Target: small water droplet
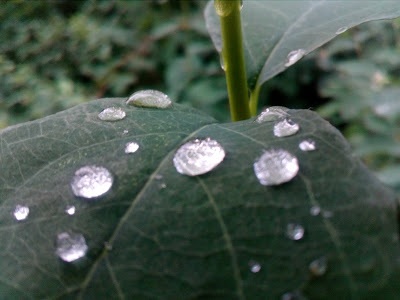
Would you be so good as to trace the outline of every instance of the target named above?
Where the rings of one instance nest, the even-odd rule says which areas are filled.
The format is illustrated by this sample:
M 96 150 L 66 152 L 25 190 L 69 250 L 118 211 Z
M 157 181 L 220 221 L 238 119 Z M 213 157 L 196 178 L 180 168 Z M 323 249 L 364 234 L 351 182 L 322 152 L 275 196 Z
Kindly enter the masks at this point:
M 225 156 L 225 149 L 216 141 L 209 138 L 201 140 L 197 139 L 193 141 L 190 141 L 184 144 L 177 150 L 173 159 L 174 166 L 179 173 L 191 176 L 194 176 L 204 174 L 212 170 L 220 164 L 223 160 Z
M 14 216 L 16 220 L 20 221 L 24 220 L 28 217 L 29 213 L 29 207 L 20 205 L 17 205 L 14 210 Z
M 67 262 L 72 262 L 84 256 L 88 249 L 85 239 L 82 234 L 72 233 L 68 233 L 64 232 L 59 234 L 58 233 L 56 244 L 56 254 L 63 260 Z
M 129 154 L 134 153 L 139 149 L 139 145 L 135 142 L 128 142 L 130 143 L 126 143 L 125 148 L 125 153 Z
M 288 115 L 287 110 L 288 112 L 288 108 L 283 107 L 279 106 L 273 106 L 267 108 L 261 112 L 258 116 L 256 120 L 256 122 L 261 123 L 280 120 L 286 118 Z
M 306 140 L 302 141 L 299 145 L 299 148 L 303 151 L 314 151 L 316 149 L 315 142 L 315 141 L 308 139 L 310 140 Z
M 257 273 L 261 270 L 261 266 L 258 262 L 252 261 L 249 262 L 250 271 L 253 273 Z
M 116 121 L 124 119 L 126 115 L 125 111 L 118 107 L 110 107 L 103 110 L 103 111 L 98 114 L 98 118 L 104 121 Z
M 113 249 L 113 245 L 109 242 L 105 242 L 104 244 L 104 248 L 108 251 L 111 251 Z
M 163 177 L 161 174 L 157 174 L 153 177 L 157 180 L 161 180 Z
M 315 260 L 310 263 L 309 268 L 310 272 L 315 276 L 321 276 L 325 274 L 327 270 L 327 258 L 323 256 Z
M 66 213 L 70 215 L 74 215 L 76 210 L 75 206 L 67 206 L 66 210 L 65 211 Z
M 240 0 L 240 10 L 242 10 L 243 6 L 243 0 Z
M 125 135 L 129 133 L 129 131 L 128 130 L 124 130 L 123 133 Z
M 296 63 L 297 62 L 305 55 L 306 51 L 303 49 L 299 49 L 290 52 L 287 57 L 286 62 L 284 66 L 287 67 L 288 67 Z
M 281 300 L 308 300 L 299 292 L 288 292 L 284 294 L 283 294 L 281 298 Z
M 333 217 L 333 212 L 331 211 L 323 211 L 322 214 L 325 218 L 329 218 Z
M 292 240 L 299 240 L 303 238 L 305 232 L 304 227 L 298 224 L 293 223 L 289 223 L 287 226 L 286 231 L 287 236 Z
M 312 216 L 316 216 L 320 214 L 321 210 L 319 206 L 312 206 L 310 209 L 310 213 Z
M 222 70 L 226 71 L 226 68 L 224 60 L 222 50 L 220 53 L 220 65 Z
M 91 166 L 85 166 L 77 170 L 71 182 L 71 187 L 73 192 L 75 196 L 86 198 L 93 198 L 101 196 L 110 190 L 112 186 L 113 182 L 113 177 L 109 171 L 106 168 L 93 165 Z
M 163 109 L 169 107 L 172 103 L 169 97 L 165 94 L 161 92 L 154 90 L 143 90 L 134 93 L 130 96 L 126 102 L 127 105 L 130 105 L 140 107 L 144 107 L 159 108 Z
M 261 184 L 266 186 L 277 185 L 287 182 L 294 178 L 298 174 L 299 167 L 297 158 L 286 151 L 281 149 L 274 150 L 266 151 L 253 165 L 255 174 Z
M 348 29 L 348 27 L 344 26 L 345 27 L 341 27 L 334 33 L 337 35 L 341 34 L 347 31 Z
M 285 120 L 279 122 L 274 125 L 274 135 L 277 137 L 283 137 L 290 136 L 296 134 L 299 130 L 300 126 L 296 123 L 289 119 L 285 119 Z
M 164 183 L 161 183 L 160 186 L 161 189 L 164 189 L 168 186 Z

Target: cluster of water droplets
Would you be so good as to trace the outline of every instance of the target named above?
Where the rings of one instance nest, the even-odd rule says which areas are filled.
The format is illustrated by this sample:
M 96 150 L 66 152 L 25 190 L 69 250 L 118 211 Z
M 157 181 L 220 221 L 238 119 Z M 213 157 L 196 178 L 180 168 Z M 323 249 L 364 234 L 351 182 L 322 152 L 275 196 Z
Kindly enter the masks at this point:
M 75 233 L 70 233 L 64 232 L 59 234 L 58 234 L 56 242 L 56 253 L 63 261 L 68 262 L 72 262 L 84 256 L 88 249 L 85 238 L 81 234 Z
M 125 111 L 121 108 L 117 107 L 110 107 L 105 109 L 97 115 L 100 120 L 107 121 L 116 121 L 124 119 L 126 115 Z
M 71 182 L 71 188 L 75 196 L 91 199 L 89 198 L 95 198 L 103 195 L 109 191 L 113 183 L 113 177 L 111 173 L 105 168 L 100 166 L 91 165 L 89 166 L 85 166 L 77 170 L 74 175 Z
M 144 107 L 157 108 L 164 109 L 170 107 L 172 103 L 169 97 L 165 94 L 159 91 L 153 90 L 143 90 L 134 93 L 130 96 L 126 102 L 127 105 L 130 105 L 140 107 Z
M 212 170 L 222 162 L 225 156 L 225 150 L 217 141 L 210 138 L 204 139 L 197 139 L 185 143 L 177 150 L 173 159 L 174 166 L 179 173 L 191 176 L 194 176 L 204 174 Z

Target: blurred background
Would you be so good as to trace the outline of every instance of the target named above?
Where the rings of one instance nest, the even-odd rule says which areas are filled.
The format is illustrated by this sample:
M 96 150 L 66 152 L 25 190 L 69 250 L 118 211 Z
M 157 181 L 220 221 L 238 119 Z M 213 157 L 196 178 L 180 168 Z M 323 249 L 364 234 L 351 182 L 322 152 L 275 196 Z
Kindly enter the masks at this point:
M 93 99 L 107 97 L 126 97 L 137 90 L 150 88 L 166 92 L 174 101 L 196 107 L 223 122 L 230 120 L 224 74 L 220 67 L 219 57 L 212 44 L 205 26 L 203 11 L 206 1 L 193 0 L 89 1 L 58 0 L 54 1 L 9 1 L 0 3 L 0 128 L 43 117 Z M 315 51 L 281 74 L 264 84 L 261 92 L 260 106 L 282 105 L 291 108 L 312 108 L 341 130 L 352 146 L 355 152 L 378 176 L 383 182 L 400 192 L 400 19 L 392 21 L 381 21 L 364 24 L 342 34 L 322 48 Z

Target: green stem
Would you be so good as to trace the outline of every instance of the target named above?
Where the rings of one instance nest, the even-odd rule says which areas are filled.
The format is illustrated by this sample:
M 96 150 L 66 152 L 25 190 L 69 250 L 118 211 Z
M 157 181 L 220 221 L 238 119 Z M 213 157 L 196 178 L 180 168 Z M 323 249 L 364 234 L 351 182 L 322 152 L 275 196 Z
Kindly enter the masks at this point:
M 257 114 L 258 101 L 260 92 L 261 85 L 256 85 L 254 89 L 251 93 L 250 98 L 250 110 L 251 116 L 256 116 Z
M 230 107 L 232 121 L 237 121 L 247 119 L 251 117 L 250 112 L 249 105 L 247 81 L 246 77 L 241 25 L 240 10 L 241 4 L 239 0 L 214 0 L 215 9 L 220 17 L 223 47 L 222 52 L 223 61 L 225 70 Z

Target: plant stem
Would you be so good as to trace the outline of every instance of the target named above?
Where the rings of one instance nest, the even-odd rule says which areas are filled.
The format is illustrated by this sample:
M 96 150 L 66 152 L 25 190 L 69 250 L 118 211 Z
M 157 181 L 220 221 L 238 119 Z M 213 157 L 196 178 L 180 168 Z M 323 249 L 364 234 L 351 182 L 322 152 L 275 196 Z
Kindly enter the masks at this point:
M 223 61 L 226 77 L 232 122 L 250 118 L 250 114 L 247 82 L 245 68 L 244 53 L 243 49 L 241 21 L 240 14 L 241 4 L 239 0 L 214 0 L 215 9 L 220 17 L 223 47 L 222 52 Z
M 257 84 L 254 89 L 251 93 L 250 98 L 250 110 L 251 116 L 256 116 L 257 114 L 258 101 L 260 92 L 261 85 L 259 85 Z

